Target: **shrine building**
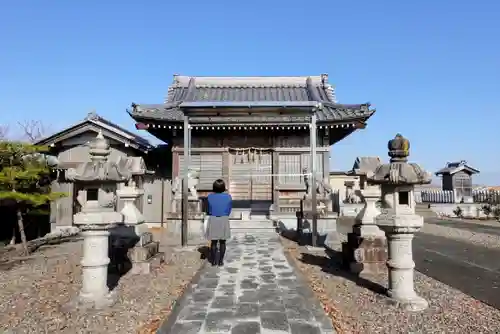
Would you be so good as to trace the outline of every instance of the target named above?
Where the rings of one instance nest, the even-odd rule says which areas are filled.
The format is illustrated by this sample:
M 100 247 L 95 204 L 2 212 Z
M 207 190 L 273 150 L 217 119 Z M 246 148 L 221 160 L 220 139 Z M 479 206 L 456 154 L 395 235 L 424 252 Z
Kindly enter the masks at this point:
M 271 206 L 279 212 L 284 212 L 283 199 L 300 196 L 304 191 L 304 176 L 310 168 L 311 144 L 316 147 L 315 175 L 318 180 L 329 180 L 330 146 L 341 140 L 356 130 L 364 128 L 367 121 L 375 112 L 368 103 L 360 104 L 337 104 L 334 87 L 328 82 L 328 74 L 315 76 L 275 77 L 197 77 L 175 75 L 164 102 L 160 104 L 132 104 L 129 114 L 136 122 L 136 128 L 147 131 L 167 144 L 169 148 L 165 161 L 171 161 L 172 179 L 183 176 L 185 144 L 189 145 L 189 169 L 199 171 L 198 193 L 202 197 L 211 191 L 213 181 L 219 178 L 224 179 L 232 196 L 235 210 L 246 211 L 256 215 L 267 214 Z M 310 141 L 312 132 L 317 135 Z

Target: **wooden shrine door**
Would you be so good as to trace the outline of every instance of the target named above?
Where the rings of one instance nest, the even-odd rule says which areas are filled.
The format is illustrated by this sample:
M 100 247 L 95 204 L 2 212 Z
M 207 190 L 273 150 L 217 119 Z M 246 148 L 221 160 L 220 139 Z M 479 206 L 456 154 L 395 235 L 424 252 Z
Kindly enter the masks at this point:
M 231 158 L 232 158 L 230 172 L 230 192 L 237 207 L 250 209 L 254 213 L 263 212 L 267 212 L 272 202 L 272 156 L 271 152 L 259 152 L 258 154 L 244 155 L 240 155 L 237 153 L 232 153 Z

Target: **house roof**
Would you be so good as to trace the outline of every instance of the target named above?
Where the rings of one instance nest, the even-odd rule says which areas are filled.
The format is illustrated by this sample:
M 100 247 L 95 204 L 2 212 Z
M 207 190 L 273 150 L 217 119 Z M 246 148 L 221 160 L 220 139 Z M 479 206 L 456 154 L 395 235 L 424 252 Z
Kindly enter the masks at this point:
M 148 140 L 133 133 L 101 117 L 94 112 L 90 112 L 85 119 L 69 127 L 50 136 L 44 138 L 36 142 L 37 145 L 49 145 L 58 143 L 80 133 L 82 133 L 92 129 L 97 130 L 104 130 L 113 135 L 113 139 L 128 145 L 136 149 L 143 151 L 148 151 L 154 147 L 148 142 Z
M 480 172 L 479 170 L 472 167 L 468 165 L 466 161 L 462 160 L 463 161 L 455 162 L 448 162 L 445 167 L 439 170 L 435 173 L 436 176 L 448 174 L 452 175 L 458 172 L 463 170 L 471 174 L 476 174 Z
M 373 157 L 367 156 L 365 157 L 358 157 L 356 158 L 352 168 L 352 172 L 356 174 L 365 174 L 369 172 L 373 172 L 381 163 L 381 159 L 378 157 Z
M 278 77 L 195 77 L 174 75 L 174 80 L 168 91 L 167 97 L 164 104 L 132 104 L 131 116 L 135 118 L 168 121 L 181 121 L 186 110 L 194 108 L 256 108 L 260 107 L 277 108 L 283 107 L 296 108 L 310 108 L 317 107 L 316 115 L 319 122 L 330 122 L 361 119 L 368 119 L 375 111 L 370 109 L 370 104 L 340 104 L 336 102 L 335 91 L 332 85 L 328 83 L 328 75 L 312 76 Z

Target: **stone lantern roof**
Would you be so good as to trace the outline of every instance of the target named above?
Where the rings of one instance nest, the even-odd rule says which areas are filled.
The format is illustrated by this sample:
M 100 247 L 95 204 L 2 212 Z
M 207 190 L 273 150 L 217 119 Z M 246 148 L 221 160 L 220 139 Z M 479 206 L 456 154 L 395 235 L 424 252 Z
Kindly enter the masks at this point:
M 75 168 L 69 168 L 65 176 L 69 181 L 76 182 L 124 182 L 131 178 L 131 171 L 126 165 L 108 160 L 110 152 L 110 147 L 109 143 L 103 136 L 102 132 L 99 132 L 95 139 L 89 144 L 90 161 L 82 163 Z
M 399 134 L 393 139 L 388 142 L 388 154 L 391 158 L 389 163 L 379 165 L 374 172 L 368 175 L 368 182 L 374 184 L 387 184 L 404 185 L 427 184 L 432 182 L 432 174 L 422 169 L 422 167 L 415 163 L 407 163 L 408 160 L 410 144 L 409 140 Z

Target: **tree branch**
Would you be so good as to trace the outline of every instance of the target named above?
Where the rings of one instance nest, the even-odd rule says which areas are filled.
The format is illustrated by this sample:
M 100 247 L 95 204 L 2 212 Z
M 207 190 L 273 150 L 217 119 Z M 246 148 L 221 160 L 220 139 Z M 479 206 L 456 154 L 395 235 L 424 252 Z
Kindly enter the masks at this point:
M 9 126 L 7 125 L 0 125 L 0 140 L 6 140 L 8 136 L 9 130 Z
M 31 144 L 43 138 L 47 134 L 49 129 L 42 122 L 38 120 L 31 120 L 29 121 L 18 122 L 19 127 L 20 127 L 23 133 L 22 135 L 22 139 L 29 141 Z

